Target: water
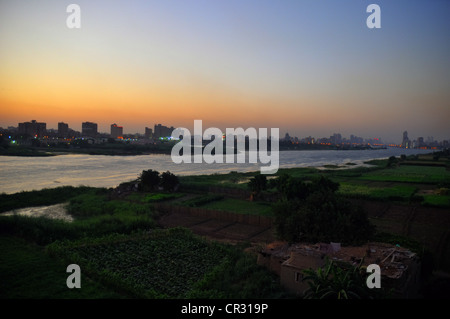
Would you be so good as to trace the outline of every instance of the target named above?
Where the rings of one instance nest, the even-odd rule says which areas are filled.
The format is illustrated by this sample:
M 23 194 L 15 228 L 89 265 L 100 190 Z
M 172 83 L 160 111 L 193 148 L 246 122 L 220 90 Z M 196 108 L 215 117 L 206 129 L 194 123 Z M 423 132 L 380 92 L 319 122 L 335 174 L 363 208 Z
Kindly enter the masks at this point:
M 160 172 L 169 171 L 177 175 L 194 175 L 218 173 L 259 171 L 261 165 L 266 166 L 266 164 L 236 164 L 176 164 L 172 162 L 170 155 L 160 155 L 123 156 L 79 155 L 63 155 L 51 157 L 18 157 L 0 156 L 0 193 L 13 193 L 21 191 L 37 190 L 45 188 L 52 188 L 65 185 L 78 186 L 82 185 L 97 187 L 114 187 L 121 183 L 135 179 L 144 170 L 152 169 Z M 298 151 L 280 151 L 279 168 L 302 167 L 318 167 L 328 164 L 343 165 L 349 162 L 355 163 L 360 165 L 367 160 L 394 156 L 418 154 L 431 152 L 426 150 L 418 150 L 392 148 L 376 150 L 344 150 Z

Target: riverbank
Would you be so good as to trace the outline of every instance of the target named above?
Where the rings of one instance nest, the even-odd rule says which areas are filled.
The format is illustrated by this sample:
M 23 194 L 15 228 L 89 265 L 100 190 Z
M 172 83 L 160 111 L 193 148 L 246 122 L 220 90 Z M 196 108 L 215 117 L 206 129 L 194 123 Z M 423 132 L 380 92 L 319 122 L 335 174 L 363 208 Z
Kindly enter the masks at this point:
M 106 155 L 113 156 L 133 156 L 157 154 L 161 154 L 170 155 L 173 147 L 175 143 L 171 142 L 163 142 L 165 143 L 145 144 L 107 143 L 78 146 L 72 146 L 66 145 L 65 147 L 55 146 L 46 146 L 48 147 L 38 146 L 11 145 L 6 148 L 0 146 L 0 156 L 12 156 L 39 157 L 54 156 L 68 154 Z M 374 147 L 370 145 L 332 145 L 310 144 L 280 143 L 279 148 L 279 152 L 290 151 L 354 151 L 369 150 L 376 151 L 389 149 L 385 146 L 381 147 Z M 430 149 L 429 148 L 428 152 L 440 151 Z
M 137 156 L 117 156 L 74 154 L 44 157 L 30 157 L 0 156 L 0 193 L 10 194 L 22 191 L 28 191 L 61 186 L 78 186 L 82 185 L 94 187 L 112 187 L 136 178 L 138 174 L 144 170 L 153 169 L 161 172 L 169 171 L 179 176 L 225 174 L 232 172 L 254 172 L 259 171 L 262 165 L 258 163 L 235 163 L 209 164 L 203 163 L 175 164 L 172 160 L 170 155 L 156 154 Z M 376 159 L 386 159 L 392 156 L 398 157 L 402 155 L 408 156 L 430 153 L 424 150 L 398 149 L 387 149 L 385 150 L 357 150 L 347 151 L 343 150 L 297 151 L 284 151 L 279 153 L 279 169 L 290 168 L 322 167 L 326 169 L 333 166 L 344 168 L 349 167 L 364 166 L 364 162 Z

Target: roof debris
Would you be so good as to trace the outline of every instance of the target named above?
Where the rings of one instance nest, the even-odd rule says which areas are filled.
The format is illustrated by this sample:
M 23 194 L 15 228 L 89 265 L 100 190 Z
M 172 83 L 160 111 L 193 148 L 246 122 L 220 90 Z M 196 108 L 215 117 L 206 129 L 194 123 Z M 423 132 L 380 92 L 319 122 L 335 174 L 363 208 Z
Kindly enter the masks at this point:
M 363 267 L 372 264 L 379 264 L 382 276 L 394 279 L 400 278 L 407 269 L 412 261 L 416 258 L 416 254 L 405 248 L 395 245 L 384 243 L 373 242 L 360 246 L 343 246 L 339 243 L 328 243 L 306 244 L 300 243 L 291 245 L 281 242 L 277 242 L 269 245 L 260 253 L 264 256 L 271 256 L 286 260 L 294 257 L 298 260 L 302 256 L 315 256 L 322 259 L 327 256 L 332 260 L 346 262 L 356 266 L 362 262 Z

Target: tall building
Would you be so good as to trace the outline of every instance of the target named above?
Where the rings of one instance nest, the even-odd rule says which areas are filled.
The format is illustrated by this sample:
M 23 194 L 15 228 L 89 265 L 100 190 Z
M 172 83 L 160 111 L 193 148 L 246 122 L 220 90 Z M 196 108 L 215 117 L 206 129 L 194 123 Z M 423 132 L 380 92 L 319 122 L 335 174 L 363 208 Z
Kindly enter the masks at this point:
M 149 139 L 153 137 L 153 130 L 151 128 L 145 127 L 145 138 Z
M 97 130 L 98 128 L 97 123 L 87 122 L 83 122 L 82 125 L 82 136 L 93 137 L 95 137 L 96 136 L 98 132 Z
M 417 145 L 415 146 L 420 147 L 421 147 L 425 145 L 424 140 L 424 138 L 423 137 L 419 137 L 417 141 Z
M 20 123 L 18 124 L 18 128 L 19 134 L 21 134 L 28 135 L 34 137 L 43 137 L 46 133 L 46 123 L 40 123 L 35 120 L 30 121 L 32 122 L 26 122 Z
M 111 127 L 111 137 L 116 139 L 119 138 L 123 138 L 123 127 L 116 124 L 112 124 Z
M 334 133 L 331 137 L 330 135 L 330 140 L 332 144 L 341 144 L 342 142 L 342 135 L 339 133 Z
M 58 125 L 58 136 L 61 137 L 67 137 L 69 134 L 69 128 L 68 124 L 63 122 L 59 122 Z
M 171 136 L 172 133 L 174 129 L 174 127 L 167 127 L 160 124 L 155 124 L 154 129 L 154 138 L 167 137 Z
M 403 133 L 403 138 L 401 146 L 403 148 L 409 148 L 411 147 L 411 143 L 408 137 L 408 133 L 409 132 L 405 131 Z

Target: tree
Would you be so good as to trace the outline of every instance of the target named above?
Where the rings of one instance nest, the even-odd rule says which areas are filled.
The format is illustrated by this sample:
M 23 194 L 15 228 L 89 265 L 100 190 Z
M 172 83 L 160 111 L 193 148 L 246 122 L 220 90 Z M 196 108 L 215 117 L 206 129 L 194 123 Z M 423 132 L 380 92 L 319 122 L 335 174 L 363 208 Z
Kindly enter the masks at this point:
M 318 178 L 309 183 L 289 180 L 285 186 L 293 186 L 286 191 L 284 199 L 280 201 L 273 206 L 275 218 L 275 225 L 278 238 L 292 242 L 304 241 L 309 242 L 330 241 L 337 242 L 341 242 L 345 244 L 358 244 L 370 239 L 373 236 L 375 228 L 370 222 L 365 212 L 358 206 L 353 205 L 350 201 L 339 196 L 335 193 L 338 187 L 335 183 L 324 178 Z
M 279 176 L 275 183 L 276 183 L 276 187 L 279 192 L 282 196 L 283 200 L 303 199 L 307 197 L 309 191 L 307 183 L 301 179 L 297 178 L 293 178 L 293 177 L 287 174 L 282 174 L 284 175 Z
M 267 179 L 266 175 L 259 174 L 249 180 L 248 186 L 252 192 L 255 196 L 260 194 L 263 191 L 267 189 Z
M 398 161 L 398 159 L 394 156 L 392 156 L 388 158 L 387 167 L 392 167 L 397 165 Z
M 167 191 L 171 192 L 174 191 L 176 188 L 178 184 L 179 186 L 179 180 L 177 176 L 168 171 L 163 173 L 162 172 L 160 184 L 166 192 Z
M 142 172 L 138 180 L 139 180 L 139 186 L 140 190 L 147 191 L 152 191 L 158 188 L 158 187 L 160 183 L 160 178 L 159 173 L 160 172 L 149 169 L 151 170 L 146 170 L 142 171 Z

